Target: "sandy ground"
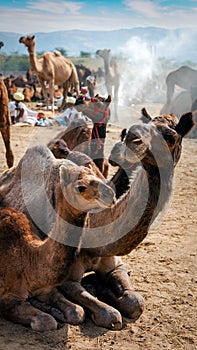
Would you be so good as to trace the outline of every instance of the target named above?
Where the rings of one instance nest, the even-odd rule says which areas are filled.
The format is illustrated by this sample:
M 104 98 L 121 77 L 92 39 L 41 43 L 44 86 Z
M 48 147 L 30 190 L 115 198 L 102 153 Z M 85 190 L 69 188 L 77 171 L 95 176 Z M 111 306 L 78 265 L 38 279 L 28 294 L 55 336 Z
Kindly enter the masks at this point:
M 135 289 L 145 297 L 145 310 L 140 319 L 133 325 L 128 319 L 124 318 L 122 331 L 112 331 L 96 326 L 87 318 L 82 326 L 74 326 L 66 325 L 58 330 L 41 334 L 19 325 L 13 324 L 0 318 L 0 350 L 35 350 L 54 349 L 91 350 L 95 349 L 106 350 L 190 350 L 197 349 L 197 241 L 197 221 L 196 217 L 197 197 L 197 178 L 196 174 L 197 154 L 197 140 L 186 138 L 183 143 L 183 152 L 175 173 L 175 187 L 172 202 L 165 217 L 157 229 L 151 231 L 146 239 L 139 245 L 137 249 L 123 258 L 128 270 Z M 23 127 L 13 126 L 11 135 L 16 165 L 27 147 L 34 144 L 45 143 L 59 132 L 63 127 L 55 126 L 47 128 L 35 127 Z M 122 118 L 120 123 L 122 127 L 128 126 L 140 116 L 140 106 L 129 111 L 128 115 Z M 107 142 L 107 151 L 118 138 L 120 131 L 119 127 L 112 125 L 108 127 Z M 0 137 L 0 174 L 6 169 L 2 139 Z M 148 106 L 148 111 L 153 114 L 157 106 Z

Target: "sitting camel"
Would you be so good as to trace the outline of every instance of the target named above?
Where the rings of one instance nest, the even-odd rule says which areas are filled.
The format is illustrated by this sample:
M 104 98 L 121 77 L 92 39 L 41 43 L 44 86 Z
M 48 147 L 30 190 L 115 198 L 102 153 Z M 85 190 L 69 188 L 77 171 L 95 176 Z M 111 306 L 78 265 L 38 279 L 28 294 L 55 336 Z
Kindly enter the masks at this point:
M 56 160 L 48 149 L 43 146 L 37 146 L 28 150 L 20 162 L 17 170 L 16 168 L 14 183 L 20 173 L 23 184 L 23 191 L 25 187 L 27 181 L 27 187 L 35 193 L 34 203 L 30 203 L 32 198 L 29 193 L 25 193 L 24 204 L 19 193 L 19 202 L 15 201 L 15 208 L 26 205 L 29 210 L 27 216 L 17 209 L 7 207 L 13 200 L 14 191 L 10 190 L 2 200 L 0 212 L 0 237 L 2 249 L 0 260 L 0 274 L 1 278 L 0 295 L 0 314 L 10 321 L 29 326 L 33 329 L 39 331 L 57 329 L 57 322 L 52 316 L 32 306 L 28 298 L 34 297 L 41 301 L 54 306 L 62 311 L 66 320 L 73 324 L 82 322 L 84 318 L 84 312 L 82 308 L 68 301 L 56 288 L 69 278 L 69 266 L 73 264 L 80 251 L 80 246 L 83 240 L 82 233 L 88 210 L 99 208 L 106 208 L 114 203 L 114 191 L 94 174 L 93 170 L 84 167 L 80 167 L 68 160 Z M 51 204 L 51 213 L 42 211 L 43 219 L 50 221 L 50 215 L 53 215 L 53 227 L 44 241 L 38 238 L 35 228 L 39 223 L 39 218 L 35 216 L 34 210 L 37 210 L 34 206 L 36 199 L 43 204 L 43 197 L 48 196 L 48 208 Z M 30 175 L 31 179 L 26 178 L 30 155 L 35 159 L 34 165 L 47 174 L 39 173 L 39 177 L 46 176 L 48 188 L 42 189 L 38 185 L 36 177 Z M 66 241 L 69 236 L 70 243 L 68 247 Z M 31 214 L 35 222 L 31 221 Z M 7 189 L 3 188 L 4 195 Z
M 164 116 L 156 118 L 147 124 L 134 125 L 130 128 L 122 145 L 122 157 L 132 163 L 141 161 L 141 165 L 138 169 L 129 189 L 110 210 L 90 214 L 87 232 L 91 230 L 97 234 L 87 236 L 86 244 L 82 248 L 78 258 L 71 268 L 71 278 L 60 288 L 69 299 L 88 309 L 92 319 L 96 324 L 112 329 L 120 329 L 122 325 L 120 313 L 115 323 L 111 323 L 108 307 L 103 301 L 107 299 L 119 312 L 135 321 L 143 311 L 143 298 L 137 293 L 133 289 L 125 267 L 118 256 L 130 253 L 146 237 L 151 225 L 168 202 L 172 192 L 174 169 L 181 155 L 181 146 L 182 138 L 189 132 L 193 125 L 192 113 L 187 113 L 179 121 L 172 116 Z M 102 298 L 104 299 L 99 300 L 86 291 L 80 283 L 84 272 L 94 270 L 98 278 L 103 283 Z
M 6 150 L 6 158 L 7 164 L 9 168 L 13 166 L 14 158 L 14 156 L 11 148 L 10 139 L 10 130 L 11 122 L 8 105 L 9 104 L 8 93 L 2 78 L 0 76 L 0 131 L 2 135 Z
M 70 301 L 75 302 L 88 310 L 91 317 L 95 324 L 114 330 L 121 329 L 122 325 L 121 315 L 125 315 L 135 321 L 141 314 L 144 307 L 143 299 L 133 288 L 125 266 L 122 262 L 120 255 L 125 255 L 131 252 L 146 237 L 151 225 L 168 202 L 172 191 L 174 169 L 180 157 L 182 138 L 189 132 L 193 125 L 193 119 L 192 112 L 182 116 L 179 122 L 174 116 L 159 116 L 152 122 L 151 117 L 148 124 L 132 125 L 122 143 L 122 159 L 132 163 L 141 163 L 137 170 L 136 175 L 132 181 L 129 190 L 109 209 L 95 213 L 90 213 L 86 229 L 83 234 L 83 240 L 80 251 L 73 264 L 69 266 L 69 279 L 62 284 L 59 288 Z M 7 179 L 5 185 L 0 185 L 0 194 L 9 205 L 17 206 L 20 190 L 17 183 L 21 183 L 21 178 L 14 178 L 12 173 L 9 187 Z M 101 300 L 88 292 L 81 284 L 82 277 L 86 271 L 94 271 L 96 276 L 103 286 Z M 31 165 L 32 156 L 31 158 L 29 174 L 37 169 Z M 34 209 L 40 203 L 34 200 Z M 43 205 L 37 211 L 39 217 Z M 23 186 L 23 194 L 28 193 Z M 49 172 L 46 168 L 46 177 Z M 4 191 L 7 186 L 8 191 Z

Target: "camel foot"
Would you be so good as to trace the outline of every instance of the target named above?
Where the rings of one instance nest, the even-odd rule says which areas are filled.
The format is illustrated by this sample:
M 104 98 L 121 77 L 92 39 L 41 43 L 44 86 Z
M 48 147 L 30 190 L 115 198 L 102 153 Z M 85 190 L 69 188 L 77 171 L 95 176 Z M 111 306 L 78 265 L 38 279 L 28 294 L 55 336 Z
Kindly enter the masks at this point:
M 57 323 L 55 319 L 50 315 L 46 314 L 42 313 L 44 314 L 36 315 L 36 316 L 32 318 L 30 325 L 32 329 L 36 331 L 43 332 L 47 331 L 56 330 L 57 328 Z
M 72 304 L 74 305 L 71 307 L 67 307 L 64 312 L 63 312 L 66 319 L 69 324 L 75 325 L 82 324 L 85 318 L 85 314 L 84 310 L 81 306 Z
M 102 303 L 104 306 L 102 307 L 101 308 L 99 304 L 99 310 L 96 311 L 98 312 L 91 313 L 90 316 L 93 322 L 98 326 L 99 326 L 112 330 L 121 330 L 122 328 L 122 319 L 121 315 L 118 310 L 106 304 Z
M 118 297 L 117 304 L 118 310 L 120 311 L 122 315 L 129 318 L 134 322 L 140 317 L 144 309 L 144 300 L 142 296 L 136 292 L 132 291 L 126 291 L 119 299 Z

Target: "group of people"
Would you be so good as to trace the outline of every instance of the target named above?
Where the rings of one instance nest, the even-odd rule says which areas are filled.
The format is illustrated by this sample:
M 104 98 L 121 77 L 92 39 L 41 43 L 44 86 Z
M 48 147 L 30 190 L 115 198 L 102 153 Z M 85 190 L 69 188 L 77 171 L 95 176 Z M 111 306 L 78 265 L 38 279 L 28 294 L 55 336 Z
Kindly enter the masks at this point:
M 43 112 L 39 112 L 35 111 L 29 109 L 23 101 L 24 101 L 24 97 L 23 93 L 19 92 L 17 92 L 13 94 L 13 100 L 9 102 L 9 110 L 12 124 L 21 123 L 26 123 L 33 126 L 38 125 L 42 121 L 40 120 L 45 120 L 45 117 Z

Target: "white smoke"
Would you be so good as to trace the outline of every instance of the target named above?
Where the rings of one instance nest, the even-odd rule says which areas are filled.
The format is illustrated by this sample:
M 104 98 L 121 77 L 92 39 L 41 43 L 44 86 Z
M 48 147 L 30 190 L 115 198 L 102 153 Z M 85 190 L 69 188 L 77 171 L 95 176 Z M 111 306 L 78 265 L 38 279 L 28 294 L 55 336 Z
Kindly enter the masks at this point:
M 144 88 L 148 83 L 152 84 L 153 73 L 156 68 L 156 62 L 155 47 L 147 44 L 147 43 L 142 41 L 139 37 L 132 37 L 123 47 L 119 48 L 123 58 L 122 65 L 121 63 L 122 69 L 121 84 L 119 96 L 119 104 L 126 103 L 131 104 L 129 103 L 141 102 L 143 99 L 143 92 Z

